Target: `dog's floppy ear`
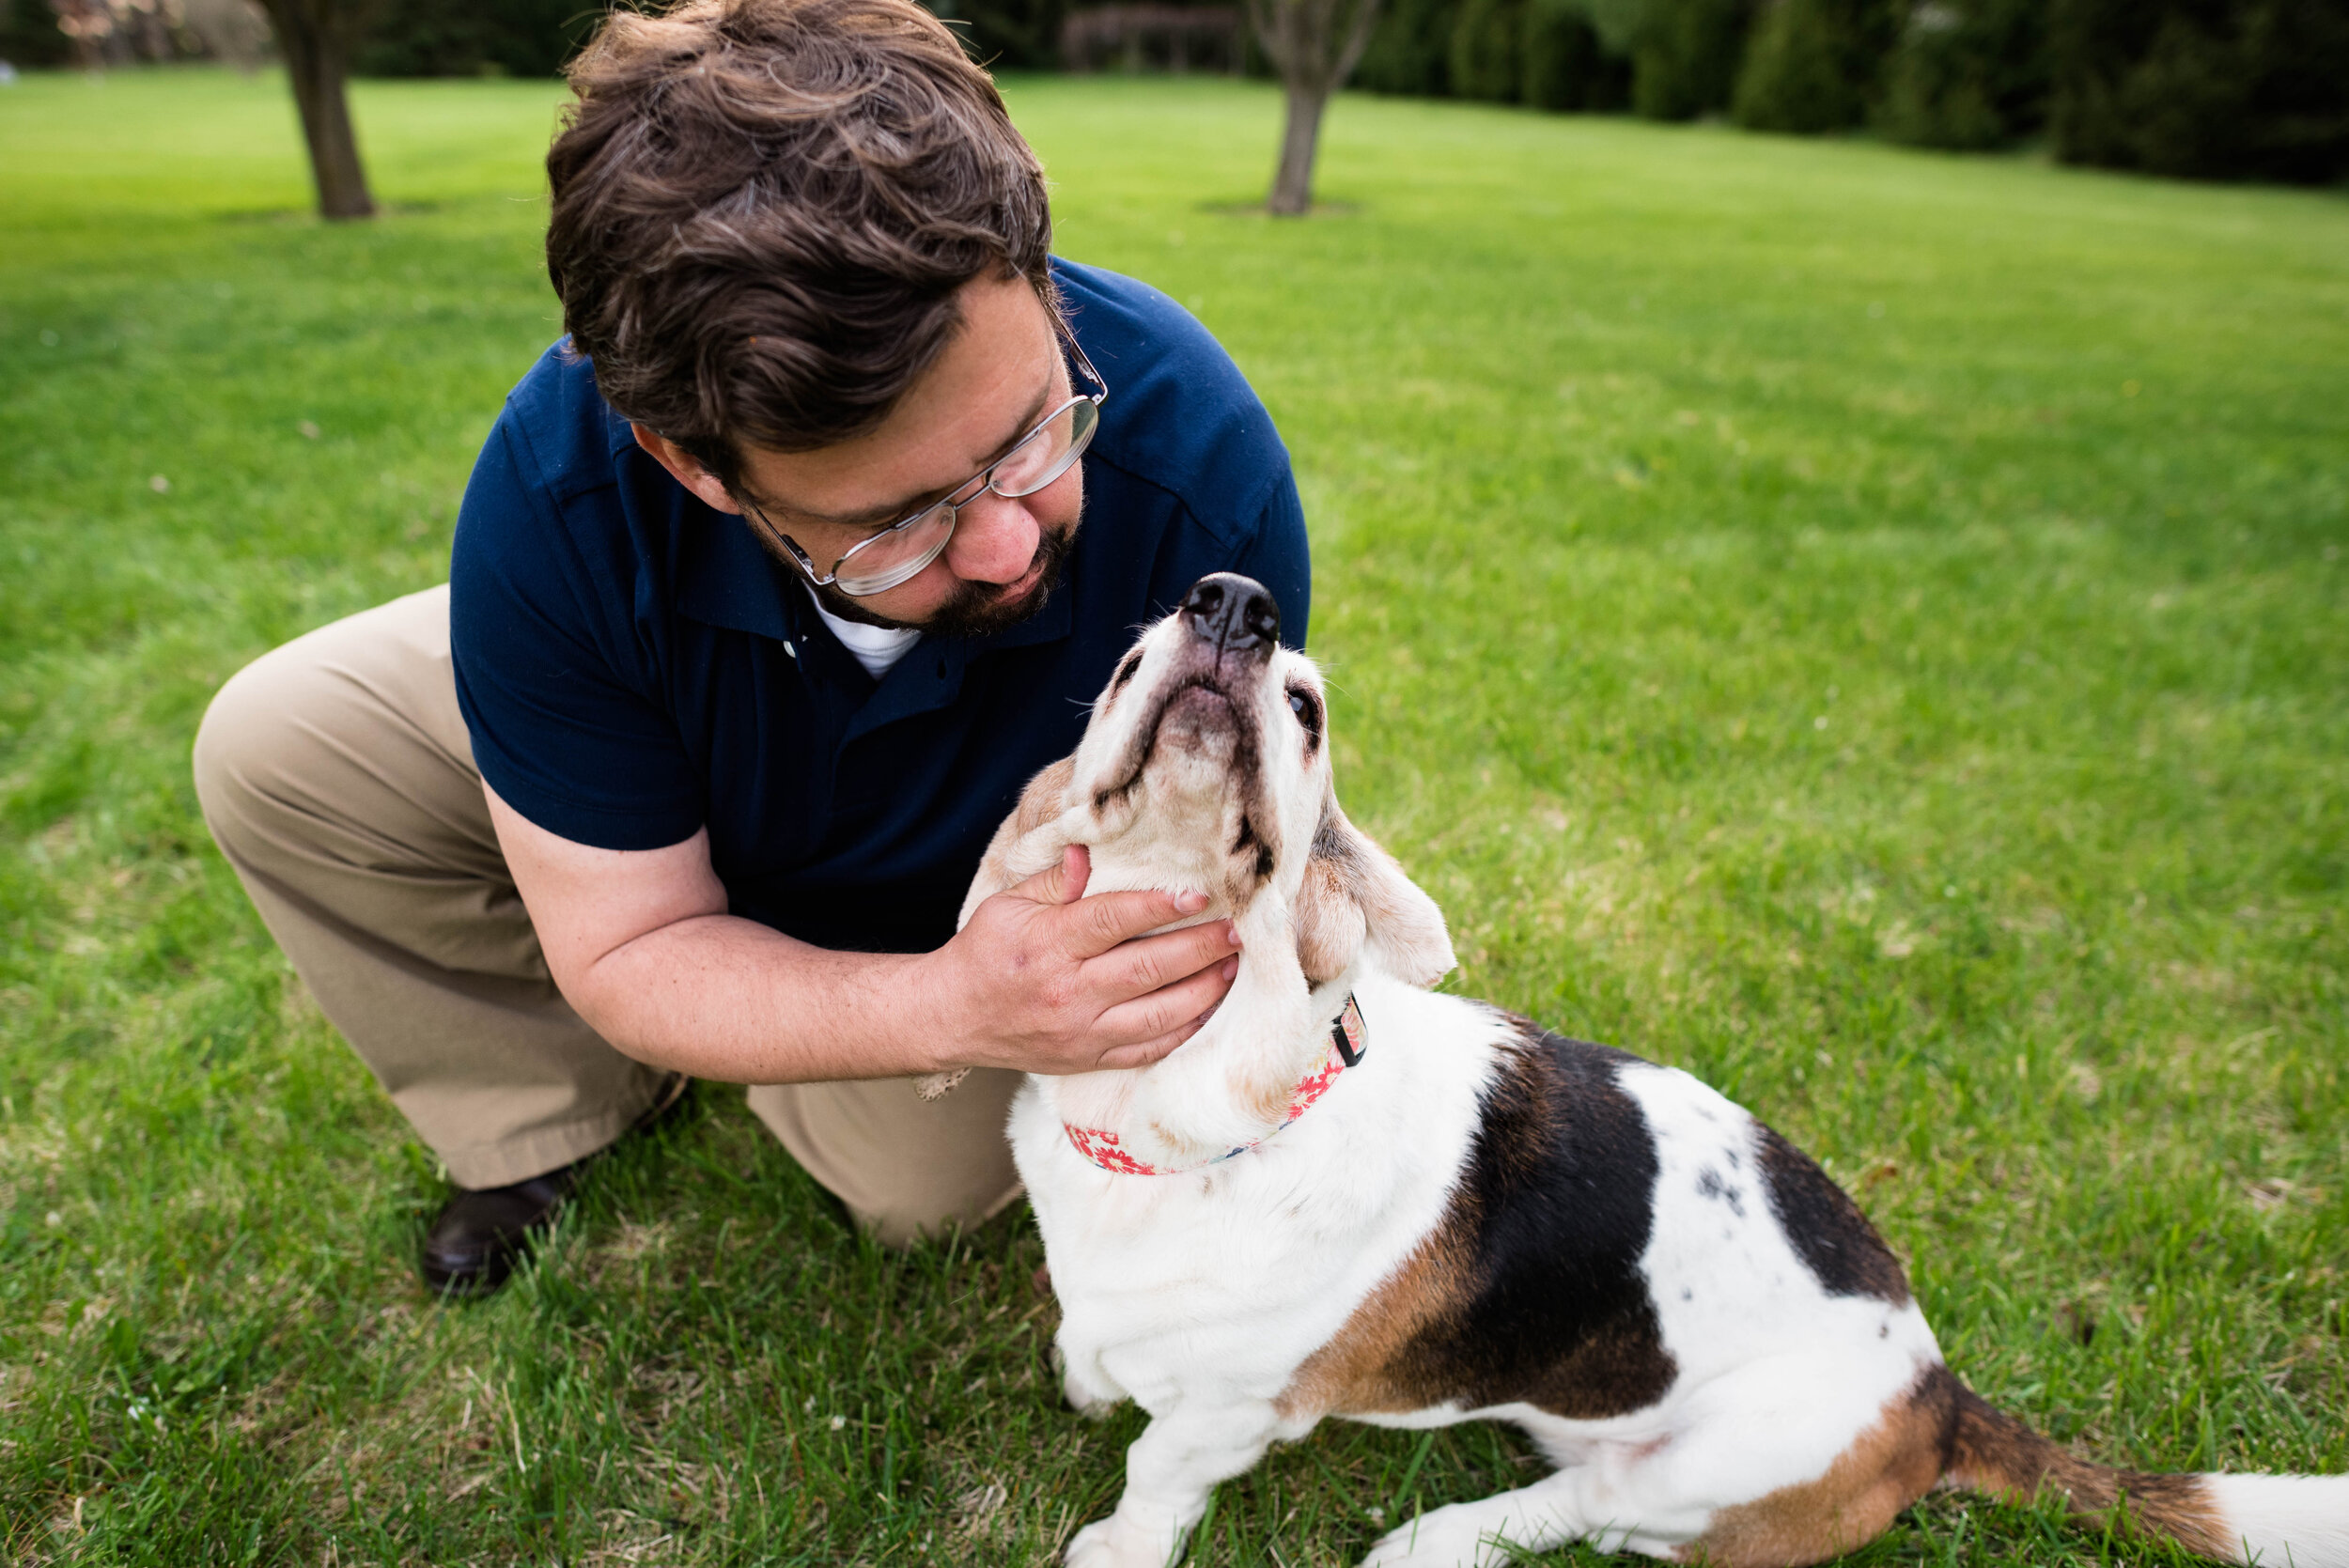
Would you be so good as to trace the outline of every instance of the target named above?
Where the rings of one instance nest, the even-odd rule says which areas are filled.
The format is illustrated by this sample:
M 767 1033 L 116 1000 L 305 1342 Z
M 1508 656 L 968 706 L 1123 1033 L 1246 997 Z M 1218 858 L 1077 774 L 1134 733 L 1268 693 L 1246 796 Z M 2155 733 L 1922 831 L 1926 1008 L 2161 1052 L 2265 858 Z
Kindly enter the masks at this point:
M 983 856 L 957 922 L 958 930 L 980 903 L 1024 879 L 1036 867 L 1022 873 L 1015 862 L 1021 839 L 1061 815 L 1074 768 L 1073 754 L 1042 769 L 1028 783 L 1012 813 L 1000 825 Z M 966 1068 L 919 1077 L 914 1081 L 918 1096 L 925 1101 L 940 1098 L 958 1084 L 970 1070 Z M 1051 853 L 1056 859 L 1064 846 L 1054 846 Z
M 957 929 L 966 923 L 980 903 L 1019 882 L 1057 859 L 1064 845 L 1054 845 L 1039 863 L 1022 867 L 1022 862 L 1034 858 L 1032 846 L 1028 854 L 1021 854 L 1021 841 L 1063 814 L 1075 763 L 1073 755 L 1048 766 L 1029 781 L 1012 813 L 1000 824 L 984 854 L 959 913 Z
M 1328 803 L 1312 846 L 1305 875 L 1293 913 L 1300 963 L 1309 985 L 1320 985 L 1343 972 L 1366 947 L 1382 970 L 1412 986 L 1431 986 L 1457 963 L 1440 910 L 1383 849 L 1356 829 L 1332 800 Z

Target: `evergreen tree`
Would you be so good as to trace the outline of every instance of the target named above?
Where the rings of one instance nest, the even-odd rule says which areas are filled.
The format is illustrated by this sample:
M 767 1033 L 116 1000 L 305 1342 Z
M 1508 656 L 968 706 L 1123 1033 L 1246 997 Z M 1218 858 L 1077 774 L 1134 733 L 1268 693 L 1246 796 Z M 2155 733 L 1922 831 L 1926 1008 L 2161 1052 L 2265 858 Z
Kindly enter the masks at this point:
M 2201 178 L 2257 178 L 2322 184 L 2349 178 L 2349 7 L 2337 0 L 2055 0 L 2049 25 L 2053 87 L 2049 122 L 2057 156 L 2066 161 Z
M 1919 145 L 1965 149 L 1995 147 L 2036 133 L 2045 125 L 2049 86 L 2046 0 L 1930 0 L 1912 8 L 1890 64 L 1876 117 L 1880 129 L 1891 139 Z
M 1517 101 L 1521 88 L 1522 68 L 1521 53 L 1527 0 L 1464 0 L 1458 10 L 1450 44 L 1449 81 L 1455 97 L 1497 101 Z
M 1807 133 L 1843 130 L 1863 122 L 1899 31 L 1901 16 L 1891 0 L 1772 0 L 1756 24 L 1737 79 L 1734 112 L 1739 123 L 1752 129 Z
M 1752 18 L 1750 0 L 1640 0 L 1628 42 L 1633 67 L 1632 104 L 1637 113 L 1648 118 L 1681 121 L 1729 108 Z
M 1626 107 L 1630 100 L 1630 62 L 1610 53 L 1585 10 L 1573 0 L 1525 0 L 1518 101 L 1549 111 L 1610 111 Z
M 1372 36 L 1355 77 L 1361 85 L 1378 92 L 1415 96 L 1442 97 L 1451 92 L 1450 72 L 1451 44 L 1458 18 L 1458 0 L 1390 0 Z

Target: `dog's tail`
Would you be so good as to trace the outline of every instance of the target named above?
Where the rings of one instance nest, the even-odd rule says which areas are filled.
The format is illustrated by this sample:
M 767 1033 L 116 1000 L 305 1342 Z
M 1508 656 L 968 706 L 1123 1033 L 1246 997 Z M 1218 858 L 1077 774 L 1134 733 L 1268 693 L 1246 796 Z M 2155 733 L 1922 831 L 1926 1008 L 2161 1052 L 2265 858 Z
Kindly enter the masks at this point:
M 2349 1476 L 2159 1473 L 2127 1471 L 2082 1461 L 1951 1378 L 1954 1390 L 1953 1421 L 1942 1483 L 2027 1502 L 2047 1489 L 2061 1494 L 2075 1514 L 2123 1518 L 2139 1533 L 2170 1539 L 2189 1551 L 2219 1560 L 2268 1568 L 2349 1568 Z

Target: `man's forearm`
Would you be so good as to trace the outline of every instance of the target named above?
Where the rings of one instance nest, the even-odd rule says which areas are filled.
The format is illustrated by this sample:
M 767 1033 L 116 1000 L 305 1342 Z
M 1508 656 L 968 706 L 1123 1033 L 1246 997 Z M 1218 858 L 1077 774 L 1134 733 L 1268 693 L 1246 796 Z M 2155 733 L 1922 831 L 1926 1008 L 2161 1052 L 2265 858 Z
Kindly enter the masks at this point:
M 727 896 L 710 863 L 706 831 L 662 849 L 616 851 L 568 842 L 527 821 L 484 784 L 492 822 L 556 984 L 584 1020 L 621 1051 L 646 1063 L 721 1081 L 770 1083 L 910 1076 L 972 1064 L 1060 1074 L 1146 1065 L 1186 1040 L 1230 986 L 1238 941 L 1228 921 L 1160 930 L 1203 910 L 1206 893 L 1131 889 L 1082 899 L 1090 861 L 1071 846 L 1055 866 L 981 902 L 963 932 L 930 955 L 872 955 L 825 951 L 726 912 Z
M 621 944 L 568 981 L 564 992 L 585 1021 L 617 1049 L 647 1063 L 722 1082 L 774 1083 L 912 1076 L 955 1066 L 950 1028 L 931 995 L 929 955 L 840 953 L 816 947 L 746 919 L 710 914 L 677 922 Z

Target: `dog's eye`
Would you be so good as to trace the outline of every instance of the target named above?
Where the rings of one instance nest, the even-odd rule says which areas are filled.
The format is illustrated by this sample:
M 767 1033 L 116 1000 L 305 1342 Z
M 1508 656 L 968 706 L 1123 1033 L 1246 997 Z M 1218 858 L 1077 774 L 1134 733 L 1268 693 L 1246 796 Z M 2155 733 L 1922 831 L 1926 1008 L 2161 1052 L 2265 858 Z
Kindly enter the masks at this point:
M 1113 695 L 1131 680 L 1138 669 L 1142 657 L 1140 650 L 1135 650 L 1127 657 L 1116 671 L 1111 690 Z
M 1323 726 L 1323 712 L 1318 699 L 1311 692 L 1302 689 L 1291 689 L 1288 693 L 1289 706 L 1307 734 L 1317 743 L 1321 737 Z

